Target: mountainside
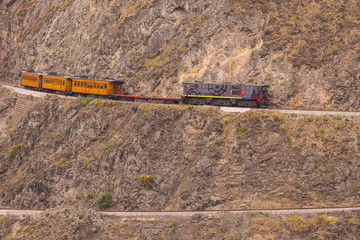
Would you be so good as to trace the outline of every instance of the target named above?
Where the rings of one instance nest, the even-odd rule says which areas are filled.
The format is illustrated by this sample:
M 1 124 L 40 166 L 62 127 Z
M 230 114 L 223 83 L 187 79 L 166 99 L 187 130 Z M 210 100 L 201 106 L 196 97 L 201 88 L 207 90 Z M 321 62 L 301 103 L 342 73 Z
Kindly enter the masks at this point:
M 121 76 L 127 80 L 127 88 L 130 93 L 175 97 L 181 95 L 182 81 L 194 81 L 264 83 L 271 84 L 272 103 L 277 106 L 290 108 L 319 108 L 353 110 L 359 110 L 360 44 L 360 2 L 355 0 L 326 1 L 320 0 L 287 1 L 255 0 L 238 1 L 234 0 L 207 1 L 147 0 L 109 1 L 53 0 L 1 0 L 0 6 L 0 76 L 6 81 L 17 82 L 20 70 L 31 68 L 38 70 L 50 70 L 62 73 L 72 73 L 95 76 Z
M 112 210 L 185 210 L 266 208 L 340 206 L 359 206 L 360 182 L 359 144 L 360 128 L 358 118 L 347 118 L 324 116 L 297 117 L 277 113 L 251 112 L 240 114 L 226 114 L 214 107 L 200 107 L 116 102 L 108 100 L 92 100 L 82 99 L 68 100 L 55 97 L 22 101 L 21 96 L 2 88 L 1 100 L 14 99 L 2 109 L 1 127 L 3 125 L 0 152 L 0 205 L 4 207 L 25 208 L 46 208 L 71 204 L 77 204 L 97 209 L 96 198 L 109 191 L 113 198 Z M 19 106 L 29 110 L 20 116 Z M 15 121 L 14 114 L 19 116 L 18 124 L 12 125 Z

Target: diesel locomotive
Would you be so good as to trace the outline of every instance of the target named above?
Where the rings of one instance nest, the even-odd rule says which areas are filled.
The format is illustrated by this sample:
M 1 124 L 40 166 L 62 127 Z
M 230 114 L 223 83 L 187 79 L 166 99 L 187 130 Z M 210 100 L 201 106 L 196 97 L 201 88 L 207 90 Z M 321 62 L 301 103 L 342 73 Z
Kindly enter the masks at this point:
M 269 85 L 223 83 L 185 82 L 183 84 L 183 92 L 181 99 L 175 98 L 150 97 L 129 95 L 125 93 L 124 88 L 125 81 L 115 78 L 90 79 L 86 76 L 74 75 L 58 75 L 54 72 L 36 72 L 32 70 L 20 72 L 20 85 L 28 89 L 54 93 L 61 93 L 67 95 L 89 95 L 127 101 L 153 101 L 167 103 L 177 103 L 181 102 L 185 104 L 202 105 L 232 106 L 245 107 L 265 107 L 269 105 L 268 94 Z

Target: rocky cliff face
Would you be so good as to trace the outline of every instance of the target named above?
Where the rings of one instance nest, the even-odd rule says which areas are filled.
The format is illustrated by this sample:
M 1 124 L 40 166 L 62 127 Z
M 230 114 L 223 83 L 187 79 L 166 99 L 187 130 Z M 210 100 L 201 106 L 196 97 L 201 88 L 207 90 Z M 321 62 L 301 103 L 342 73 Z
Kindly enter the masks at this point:
M 122 210 L 185 210 L 298 207 L 349 206 L 359 204 L 360 180 L 358 156 L 360 126 L 357 119 L 324 116 L 318 117 L 293 117 L 275 113 L 250 112 L 238 115 L 224 114 L 218 108 L 169 105 L 158 105 L 118 102 L 107 100 L 93 100 L 88 103 L 86 99 L 66 100 L 58 98 L 28 100 L 30 105 L 23 105 L 28 111 L 15 126 L 6 122 L 19 100 L 13 93 L 2 90 L 2 98 L 9 99 L 13 95 L 14 107 L 2 110 L 3 134 L 0 151 L 0 204 L 4 207 L 27 208 L 46 208 L 71 204 L 97 208 L 96 198 L 108 191 L 113 195 L 113 209 Z
M 175 97 L 181 95 L 182 81 L 195 81 L 265 83 L 271 84 L 272 100 L 274 105 L 289 107 L 341 109 L 346 110 L 359 110 L 360 42 L 359 44 L 360 5 L 359 1 L 331 1 L 315 0 L 293 1 L 247 0 L 248 1 L 225 0 L 213 2 L 206 1 L 148 0 L 106 1 L 56 0 L 52 1 L 40 0 L 2 0 L 0 4 L 0 73 L 6 81 L 16 81 L 20 70 L 31 68 L 38 70 L 50 70 L 62 73 L 72 73 L 101 76 L 123 76 L 127 81 L 127 88 L 130 93 Z

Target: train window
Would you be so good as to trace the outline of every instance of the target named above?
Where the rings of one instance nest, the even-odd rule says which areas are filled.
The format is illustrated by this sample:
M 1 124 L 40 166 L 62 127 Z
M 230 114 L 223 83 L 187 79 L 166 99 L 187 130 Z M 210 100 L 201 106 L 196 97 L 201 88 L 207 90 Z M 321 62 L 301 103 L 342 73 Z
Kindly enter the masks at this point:
M 106 83 L 104 88 L 107 89 L 107 85 Z
M 232 95 L 240 95 L 240 91 L 238 90 L 232 90 Z
M 98 82 L 97 84 L 97 88 L 100 88 L 100 84 Z
M 103 83 L 100 83 L 100 86 L 102 90 L 103 88 Z
M 83 87 L 83 82 L 81 82 L 81 87 Z

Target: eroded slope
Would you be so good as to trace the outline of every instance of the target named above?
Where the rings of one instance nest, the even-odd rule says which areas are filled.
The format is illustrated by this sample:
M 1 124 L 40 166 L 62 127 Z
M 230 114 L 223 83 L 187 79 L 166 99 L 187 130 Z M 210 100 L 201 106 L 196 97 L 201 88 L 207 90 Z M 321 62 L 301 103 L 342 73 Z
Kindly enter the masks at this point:
M 183 210 L 299 207 L 350 206 L 359 204 L 360 187 L 359 182 L 358 142 L 360 125 L 358 119 L 325 116 L 313 117 L 290 116 L 277 113 L 248 112 L 243 114 L 224 114 L 217 108 L 116 102 L 108 100 L 93 100 L 88 103 L 85 99 L 68 100 L 52 97 L 36 101 L 35 107 L 29 100 L 29 110 L 17 125 L 3 133 L 0 160 L 0 204 L 4 207 L 27 208 L 45 208 L 75 203 L 97 209 L 96 198 L 104 192 L 112 192 L 114 210 Z M 10 95 L 16 99 L 17 95 L 3 90 L 3 97 Z M 148 175 L 152 180 L 147 187 L 143 178 Z

